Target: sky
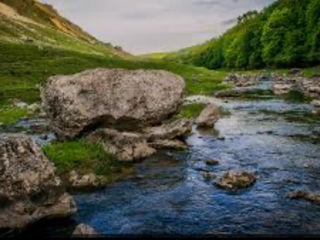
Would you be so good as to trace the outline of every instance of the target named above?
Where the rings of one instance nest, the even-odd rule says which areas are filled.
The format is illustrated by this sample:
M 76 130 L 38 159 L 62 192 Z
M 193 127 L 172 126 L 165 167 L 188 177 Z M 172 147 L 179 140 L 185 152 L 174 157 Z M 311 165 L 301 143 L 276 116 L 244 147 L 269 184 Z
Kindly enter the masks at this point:
M 86 31 L 102 41 L 111 43 L 123 47 L 123 49 L 131 53 L 136 54 L 171 51 L 202 43 L 209 39 L 220 35 L 235 24 L 238 16 L 250 10 L 260 10 L 276 0 L 41 0 L 52 5 L 65 17 L 81 27 Z

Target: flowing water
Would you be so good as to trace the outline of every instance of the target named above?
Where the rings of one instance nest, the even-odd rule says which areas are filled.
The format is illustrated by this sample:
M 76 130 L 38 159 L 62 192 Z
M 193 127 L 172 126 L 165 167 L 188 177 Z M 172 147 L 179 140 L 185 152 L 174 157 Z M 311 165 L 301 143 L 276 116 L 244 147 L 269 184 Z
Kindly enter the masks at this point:
M 91 226 L 103 234 L 183 234 L 187 235 L 228 234 L 320 234 L 320 206 L 304 200 L 295 200 L 285 197 L 286 193 L 299 189 L 310 191 L 320 191 L 320 120 L 310 116 L 311 108 L 309 104 L 286 102 L 280 99 L 260 100 L 231 100 L 225 101 L 203 97 L 191 97 L 189 101 L 214 102 L 230 112 L 219 120 L 211 131 L 199 131 L 194 127 L 193 133 L 187 140 L 191 150 L 181 152 L 163 151 L 139 163 L 134 165 L 134 172 L 123 181 L 109 184 L 104 189 L 91 193 L 78 194 L 74 196 L 79 208 L 78 213 L 72 218 L 73 224 L 82 222 Z M 218 178 L 224 171 L 237 170 L 253 172 L 258 176 L 257 182 L 250 188 L 232 192 L 217 188 L 214 184 L 215 179 L 209 180 L 203 177 L 203 172 L 213 172 Z M 219 165 L 209 166 L 204 162 L 209 159 L 219 160 Z
M 188 152 L 163 152 L 135 165 L 135 173 L 124 181 L 108 185 L 103 190 L 88 194 L 75 195 L 80 211 L 75 217 L 76 221 L 86 223 L 102 233 L 107 234 L 269 234 L 320 234 L 320 206 L 301 200 L 295 200 L 284 197 L 287 192 L 298 189 L 314 191 L 320 190 L 320 148 L 317 141 L 320 134 L 320 121 L 290 121 L 284 117 L 287 112 L 300 116 L 311 111 L 309 104 L 286 103 L 282 100 L 275 99 L 266 101 L 241 101 L 217 102 L 232 113 L 216 122 L 215 131 L 201 133 L 194 128 L 194 134 L 186 140 L 191 147 Z M 243 170 L 254 172 L 258 177 L 258 181 L 251 187 L 242 191 L 230 192 L 216 188 L 213 183 L 202 176 L 203 172 L 212 172 L 218 176 L 226 170 Z M 216 166 L 207 166 L 204 161 L 209 159 L 217 159 L 221 163 Z

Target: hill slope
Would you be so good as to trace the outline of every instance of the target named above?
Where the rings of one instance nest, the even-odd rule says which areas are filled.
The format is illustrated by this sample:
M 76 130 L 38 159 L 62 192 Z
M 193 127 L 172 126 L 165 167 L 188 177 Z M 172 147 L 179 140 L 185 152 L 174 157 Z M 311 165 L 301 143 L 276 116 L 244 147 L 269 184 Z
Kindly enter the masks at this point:
M 25 43 L 40 45 L 41 46 L 46 45 L 82 52 L 102 55 L 119 56 L 124 56 L 129 55 L 117 50 L 110 45 L 104 44 L 93 37 L 74 24 L 63 17 L 51 6 L 34 0 L 0 0 L 0 40 L 5 41 Z
M 225 72 L 211 71 L 204 68 L 196 67 L 175 63 L 170 63 L 160 60 L 152 60 L 133 56 L 109 45 L 102 43 L 79 28 L 58 14 L 52 7 L 33 0 L 0 0 L 0 112 L 0 118 L 5 115 L 1 108 L 10 105 L 11 99 L 16 98 L 31 103 L 39 100 L 39 85 L 50 76 L 60 74 L 72 74 L 87 69 L 100 67 L 111 68 L 132 68 L 130 69 L 142 68 L 165 69 L 180 75 L 186 80 L 188 93 L 198 93 L 209 94 L 226 86 L 220 81 L 226 74 Z
M 253 10 L 238 18 L 238 24 L 217 39 L 212 40 L 199 47 L 189 49 L 180 51 L 174 54 L 169 54 L 166 58 L 176 61 L 177 59 L 185 63 L 191 63 L 212 69 L 223 68 L 234 68 L 251 69 L 265 67 L 285 67 L 300 66 L 302 67 L 316 65 L 320 63 L 320 0 L 279 0 L 259 13 Z M 191 53 L 196 51 L 196 55 Z M 188 59 L 184 58 L 187 54 Z M 200 51 L 196 50 L 200 48 Z

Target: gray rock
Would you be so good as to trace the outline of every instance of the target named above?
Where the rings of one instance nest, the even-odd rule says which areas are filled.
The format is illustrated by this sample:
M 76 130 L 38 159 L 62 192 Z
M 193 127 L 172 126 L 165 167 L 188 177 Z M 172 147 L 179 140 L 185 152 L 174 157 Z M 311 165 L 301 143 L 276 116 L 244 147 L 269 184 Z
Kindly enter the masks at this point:
M 0 135 L 0 209 L 0 229 L 20 229 L 25 227 L 30 224 L 45 218 L 51 218 L 66 217 L 76 212 L 77 210 L 75 203 L 70 195 L 65 192 L 60 179 L 55 175 L 56 170 L 52 163 L 47 159 L 40 149 L 30 137 L 18 134 L 11 134 L 9 135 Z
M 208 104 L 203 110 L 200 114 L 196 120 L 196 123 L 198 127 L 201 127 L 210 128 L 214 127 L 215 122 L 216 122 L 221 114 L 219 109 L 216 105 L 212 104 Z
M 174 139 L 178 137 L 184 137 L 190 135 L 192 131 L 192 121 L 185 119 L 178 119 L 178 120 L 163 124 L 159 126 L 151 127 L 147 128 L 143 130 L 143 133 L 148 140 L 149 142 L 154 140 L 163 139 L 167 140 Z
M 97 234 L 96 230 L 89 226 L 82 223 L 82 224 L 77 225 L 77 226 L 74 231 L 72 235 L 74 237 L 79 237 L 84 236 L 82 237 L 93 235 L 98 235 L 98 232 Z
M 237 74 L 231 73 L 223 80 L 226 82 L 231 83 L 236 87 L 246 87 L 254 85 L 258 83 L 260 83 L 258 82 L 266 77 L 266 76 L 262 74 L 253 74 L 249 75 L 243 74 Z
M 215 184 L 216 186 L 227 189 L 231 190 L 235 190 L 248 187 L 252 185 L 256 180 L 256 178 L 252 173 L 244 172 L 229 171 L 224 173 Z
M 184 142 L 180 140 L 156 140 L 148 144 L 153 148 L 158 149 L 169 149 L 182 150 L 186 150 L 188 149 L 188 145 Z
M 98 129 L 90 134 L 89 134 L 87 138 L 89 141 L 101 143 L 105 151 L 110 153 L 116 156 L 119 160 L 124 161 L 133 161 L 142 159 L 147 157 L 155 153 L 156 151 L 155 149 L 149 146 L 146 139 L 142 134 L 130 132 L 122 132 L 112 129 L 105 128 L 103 129 Z
M 293 68 L 289 70 L 289 74 L 294 75 L 301 73 L 302 70 L 299 68 Z
M 320 100 L 313 100 L 315 101 L 311 101 L 313 102 L 311 103 L 313 107 L 313 113 L 318 114 L 320 114 Z
M 104 182 L 104 177 L 100 176 L 98 176 L 92 173 L 86 174 L 80 174 L 76 171 L 74 170 L 69 173 L 68 181 L 69 187 L 70 187 L 75 190 L 88 189 L 93 189 L 98 188 L 102 186 Z
M 286 194 L 286 197 L 294 199 L 302 199 L 318 204 L 320 204 L 320 193 L 311 193 L 299 190 L 298 191 L 294 191 Z
M 87 139 L 92 142 L 97 142 L 101 143 L 105 151 L 115 155 L 120 160 L 129 162 L 145 158 L 155 153 L 157 149 L 169 148 L 174 149 L 186 149 L 187 147 L 182 138 L 189 135 L 192 130 L 192 122 L 184 119 L 180 119 L 175 121 L 158 126 L 146 128 L 139 132 L 127 132 L 115 130 L 116 129 L 102 128 L 98 129 L 88 135 Z
M 66 76 L 56 76 L 49 78 L 45 85 L 41 89 L 41 95 L 44 109 L 53 120 L 52 125 L 53 129 L 57 134 L 58 138 L 63 139 L 76 137 L 89 130 L 95 129 L 98 127 L 113 128 L 123 131 L 134 131 L 152 125 L 159 124 L 166 119 L 178 111 L 183 101 L 185 85 L 184 81 L 181 77 L 166 71 L 160 70 L 136 70 L 114 69 L 96 69 L 85 71 L 74 75 Z
M 27 108 L 28 106 L 28 104 L 18 99 L 13 99 L 12 102 L 12 107 L 23 108 Z
M 291 91 L 295 91 L 300 92 L 306 96 L 311 98 L 314 99 L 320 99 L 320 78 L 318 77 L 307 78 L 299 75 L 290 76 L 286 76 L 282 74 L 278 74 L 276 73 L 271 75 L 274 82 L 273 90 L 276 95 L 282 95 L 290 92 Z

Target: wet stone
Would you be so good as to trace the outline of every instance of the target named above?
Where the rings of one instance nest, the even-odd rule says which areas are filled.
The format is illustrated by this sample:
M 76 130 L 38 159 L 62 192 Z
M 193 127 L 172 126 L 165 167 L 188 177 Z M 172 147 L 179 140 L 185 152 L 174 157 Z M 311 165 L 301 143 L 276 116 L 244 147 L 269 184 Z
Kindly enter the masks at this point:
M 203 172 L 202 174 L 203 178 L 207 180 L 211 180 L 216 178 L 216 175 L 214 173 L 208 172 Z
M 256 178 L 252 173 L 244 172 L 229 171 L 224 173 L 215 184 L 218 187 L 231 190 L 235 190 L 243 188 L 246 188 L 252 185 L 253 185 L 256 180 Z
M 298 191 L 295 191 L 287 193 L 286 197 L 288 198 L 295 199 L 303 199 L 320 205 L 320 193 L 312 193 L 300 190 L 296 190 Z
M 210 159 L 212 160 L 207 160 L 206 163 L 208 165 L 218 165 L 219 163 L 219 161 L 218 160 Z

